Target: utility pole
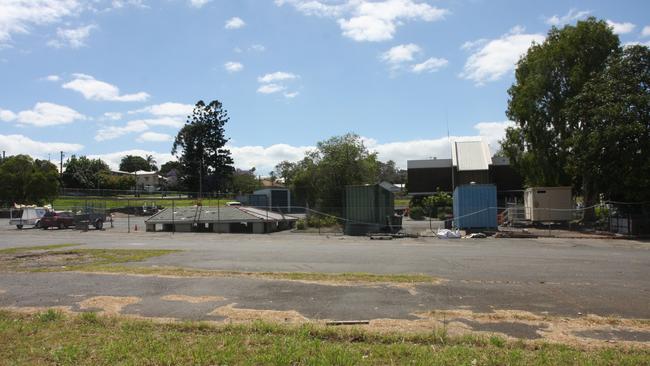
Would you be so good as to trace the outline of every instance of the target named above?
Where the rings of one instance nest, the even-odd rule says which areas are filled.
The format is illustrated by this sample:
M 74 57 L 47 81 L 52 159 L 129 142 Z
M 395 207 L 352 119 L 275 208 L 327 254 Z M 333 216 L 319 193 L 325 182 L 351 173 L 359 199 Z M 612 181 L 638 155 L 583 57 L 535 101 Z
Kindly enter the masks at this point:
M 60 177 L 62 176 L 62 172 L 63 172 L 62 168 L 63 162 L 64 152 L 62 151 L 60 151 Z

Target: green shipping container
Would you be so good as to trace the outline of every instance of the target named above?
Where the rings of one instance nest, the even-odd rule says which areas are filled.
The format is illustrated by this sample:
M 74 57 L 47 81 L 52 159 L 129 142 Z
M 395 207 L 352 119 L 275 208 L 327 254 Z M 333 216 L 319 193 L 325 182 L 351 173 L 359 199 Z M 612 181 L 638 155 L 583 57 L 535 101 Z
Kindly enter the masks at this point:
M 345 214 L 347 219 L 346 226 L 351 230 L 358 227 L 367 227 L 368 232 L 376 231 L 392 225 L 391 219 L 394 215 L 394 197 L 393 193 L 376 184 L 370 185 L 346 186 Z

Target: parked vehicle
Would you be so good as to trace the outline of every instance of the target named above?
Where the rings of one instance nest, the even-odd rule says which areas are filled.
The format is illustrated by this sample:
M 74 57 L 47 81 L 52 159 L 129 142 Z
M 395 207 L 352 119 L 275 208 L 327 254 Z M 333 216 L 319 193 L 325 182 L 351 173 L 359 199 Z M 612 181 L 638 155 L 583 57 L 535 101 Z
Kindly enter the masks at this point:
M 106 214 L 103 212 L 98 212 L 88 211 L 85 213 L 78 213 L 74 215 L 74 221 L 76 226 L 82 227 L 86 227 L 91 225 L 95 227 L 95 229 L 100 230 L 103 228 L 103 224 L 106 220 Z
M 28 226 L 39 227 L 41 218 L 44 216 L 47 211 L 47 209 L 43 207 L 23 207 L 19 209 L 10 209 L 10 225 L 15 225 L 18 229 L 22 229 L 24 226 Z
M 41 218 L 40 223 L 40 228 L 47 229 L 51 227 L 55 227 L 60 229 L 64 229 L 75 226 L 75 222 L 73 214 L 70 212 L 61 212 L 49 211 Z

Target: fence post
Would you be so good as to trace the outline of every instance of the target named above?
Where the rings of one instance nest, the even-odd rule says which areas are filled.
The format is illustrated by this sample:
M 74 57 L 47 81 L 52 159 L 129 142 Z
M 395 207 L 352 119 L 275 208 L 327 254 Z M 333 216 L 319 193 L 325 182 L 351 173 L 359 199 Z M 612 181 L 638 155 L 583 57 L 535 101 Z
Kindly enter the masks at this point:
M 130 208 L 129 201 L 127 198 L 127 207 L 126 205 L 127 211 L 127 221 L 128 231 L 126 232 L 130 233 Z

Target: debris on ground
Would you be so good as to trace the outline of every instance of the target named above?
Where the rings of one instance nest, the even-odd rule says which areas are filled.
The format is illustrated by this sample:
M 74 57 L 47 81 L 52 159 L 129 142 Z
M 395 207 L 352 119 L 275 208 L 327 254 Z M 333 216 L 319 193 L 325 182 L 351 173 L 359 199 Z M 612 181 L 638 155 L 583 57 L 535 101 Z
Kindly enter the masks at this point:
M 438 229 L 436 236 L 440 239 L 458 239 L 462 237 L 462 236 L 459 230 L 451 231 L 453 230 L 445 229 Z
M 477 233 L 473 233 L 466 236 L 465 237 L 465 238 L 478 239 L 487 238 L 487 235 L 484 233 L 480 233 L 481 232 Z

